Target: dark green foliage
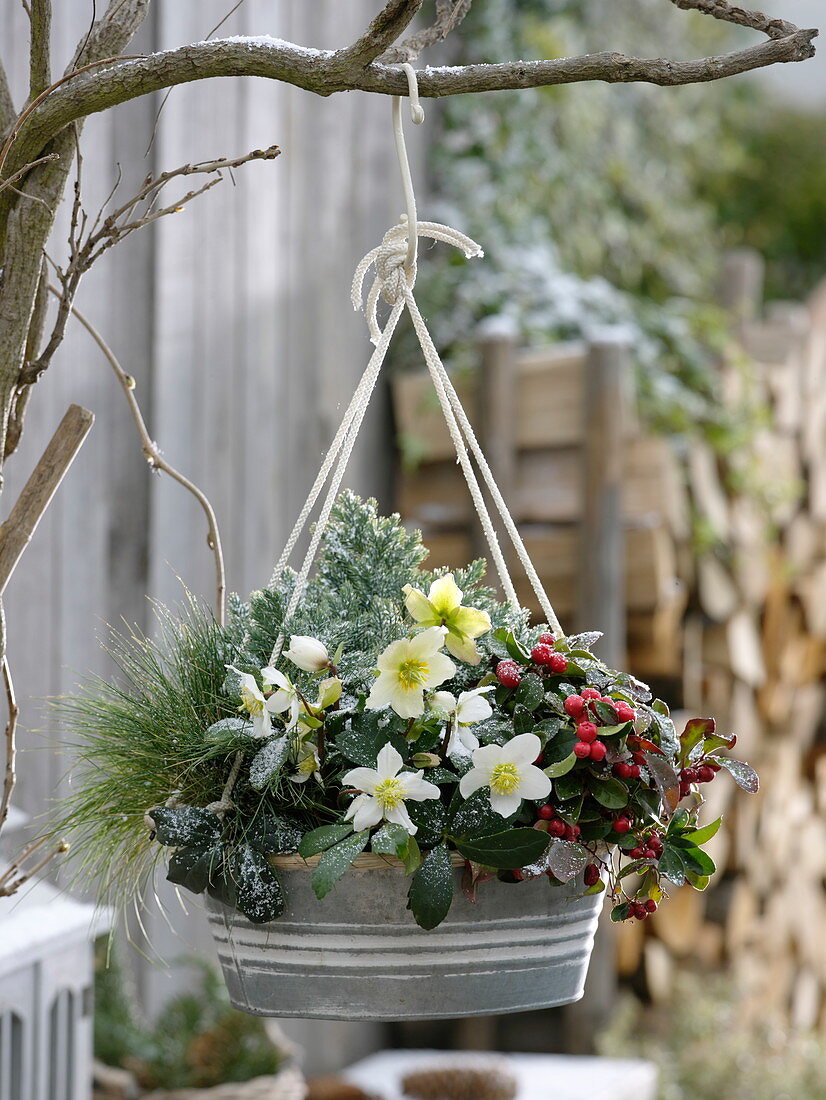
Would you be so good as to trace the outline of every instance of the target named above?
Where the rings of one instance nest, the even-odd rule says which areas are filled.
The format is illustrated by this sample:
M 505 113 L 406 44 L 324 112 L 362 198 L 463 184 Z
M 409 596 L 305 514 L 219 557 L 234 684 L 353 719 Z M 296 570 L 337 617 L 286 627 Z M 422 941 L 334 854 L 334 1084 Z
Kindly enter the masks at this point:
M 451 906 L 454 888 L 450 851 L 442 844 L 427 853 L 420 867 L 413 876 L 410 887 L 408 905 L 418 925 L 426 930 L 436 927 L 446 916 Z

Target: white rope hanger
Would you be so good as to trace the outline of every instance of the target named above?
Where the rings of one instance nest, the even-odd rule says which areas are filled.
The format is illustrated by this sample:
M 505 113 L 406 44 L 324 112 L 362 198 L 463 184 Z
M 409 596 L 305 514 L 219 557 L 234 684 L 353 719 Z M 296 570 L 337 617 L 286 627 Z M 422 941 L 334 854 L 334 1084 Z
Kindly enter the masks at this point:
M 400 96 L 392 97 L 393 129 L 407 211 L 385 234 L 380 244 L 365 255 L 355 271 L 350 297 L 356 310 L 363 308 L 375 350 L 355 390 L 324 461 L 274 569 L 269 586 L 276 587 L 325 485 L 329 484 L 313 534 L 296 578 L 284 621 L 287 626 L 301 600 L 362 423 L 394 333 L 405 308 L 409 313 L 455 450 L 507 601 L 517 611 L 522 609 L 471 459 L 472 455 L 551 630 L 559 636 L 563 631 L 459 398 L 436 349 L 414 297 L 418 237 L 425 237 L 459 248 L 468 259 L 484 255 L 480 246 L 465 234 L 447 225 L 418 221 L 415 195 L 404 137 Z M 425 119 L 419 100 L 416 73 L 410 63 L 405 63 L 412 119 L 418 125 Z M 379 297 L 392 307 L 383 329 L 378 316 Z M 372 266 L 376 272 L 365 302 L 363 298 L 364 282 Z M 280 656 L 285 640 L 279 636 L 270 659 L 273 665 Z

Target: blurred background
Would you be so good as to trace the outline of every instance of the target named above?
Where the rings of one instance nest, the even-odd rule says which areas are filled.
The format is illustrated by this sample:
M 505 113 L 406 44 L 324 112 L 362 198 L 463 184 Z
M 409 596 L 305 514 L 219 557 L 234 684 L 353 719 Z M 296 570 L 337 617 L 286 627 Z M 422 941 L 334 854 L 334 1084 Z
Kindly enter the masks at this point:
M 671 89 L 587 84 L 426 102 L 427 122 L 411 137 L 421 212 L 471 233 L 485 248 L 485 260 L 465 262 L 448 248 L 422 246 L 416 294 L 448 367 L 457 379 L 563 623 L 601 629 L 600 609 L 611 603 L 608 646 L 677 711 L 713 715 L 763 777 L 761 794 L 749 800 L 722 782 L 710 790 L 709 819 L 726 814 L 711 851 L 720 871 L 706 894 L 680 890 L 652 919 L 602 931 L 584 1002 L 565 1010 L 431 1026 L 285 1021 L 277 1041 L 298 1043 L 307 1074 L 331 1073 L 383 1047 L 519 1051 L 645 1058 L 659 1066 L 659 1097 L 818 1100 L 826 1091 L 826 63 L 820 58 L 716 83 Z M 386 101 L 357 92 L 323 101 L 294 89 L 248 79 L 199 82 L 91 119 L 84 133 L 83 203 L 93 211 L 106 200 L 121 166 L 124 193 L 150 171 L 279 143 L 278 161 L 251 165 L 189 207 L 129 240 L 92 269 L 77 300 L 135 378 L 151 432 L 168 458 L 207 490 L 222 526 L 231 589 L 245 594 L 266 580 L 369 353 L 364 321 L 349 308 L 349 282 L 356 263 L 398 217 L 402 203 Z M 34 822 L 67 787 L 70 754 L 39 701 L 72 689 L 81 674 L 109 672 L 96 642 L 105 623 L 126 620 L 151 630 L 149 597 L 175 603 L 181 582 L 210 599 L 212 565 L 199 512 L 177 487 L 149 475 L 121 393 L 90 340 L 74 331 L 36 392 L 20 451 L 7 468 L 12 500 L 71 400 L 95 410 L 97 424 L 18 569 L 6 602 L 12 662 L 24 713 L 17 808 Z M 98 960 L 95 1056 L 150 1088 L 205 1086 L 273 1072 L 283 1061 L 260 1024 L 231 1013 L 208 966 L 211 945 L 197 898 L 185 907 L 158 882 L 165 913 L 152 903 Z M 476 553 L 478 537 L 443 427 L 407 332 L 393 351 L 393 370 L 370 415 L 347 480 L 423 530 L 435 564 L 461 565 Z M 478 0 L 455 39 L 423 62 L 549 57 L 608 49 L 644 56 L 690 57 L 732 49 L 739 31 L 655 0 L 589 0 Z M 267 34 L 327 49 L 352 40 L 378 8 L 377 0 L 246 0 L 229 14 L 229 0 L 158 5 L 135 48 L 148 52 L 217 34 Z M 619 523 L 588 559 L 600 589 L 581 585 L 587 464 L 598 440 L 588 413 L 595 362 L 619 372 L 624 394 L 613 419 L 623 442 Z M 67 56 L 89 21 L 88 0 L 65 0 L 55 15 L 55 57 Z M 818 0 L 773 0 L 770 14 L 817 26 Z M 25 12 L 10 2 L 0 12 L 2 40 L 26 42 Z M 11 80 L 24 87 L 25 50 Z

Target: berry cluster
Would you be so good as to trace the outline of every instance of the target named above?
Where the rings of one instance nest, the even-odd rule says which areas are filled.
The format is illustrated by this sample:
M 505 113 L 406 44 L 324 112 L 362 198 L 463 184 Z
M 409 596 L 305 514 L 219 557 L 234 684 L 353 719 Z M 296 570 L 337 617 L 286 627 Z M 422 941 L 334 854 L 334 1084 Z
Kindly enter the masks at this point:
M 628 854 L 632 859 L 641 859 L 658 860 L 662 854 L 664 846 L 660 836 L 656 831 L 638 838 L 640 842 L 637 846 L 629 851 Z
M 555 637 L 550 631 L 541 634 L 537 643 L 530 652 L 530 659 L 533 665 L 537 666 L 538 671 L 546 670 L 557 675 L 567 672 L 568 662 L 565 656 L 552 648 L 555 642 Z M 496 677 L 503 686 L 511 688 L 517 687 L 520 683 L 524 669 L 515 660 L 505 659 L 498 662 L 496 669 Z
M 579 825 L 569 825 L 559 817 L 553 805 L 545 804 L 539 807 L 537 811 L 537 821 L 536 826 L 556 838 L 571 841 L 577 841 L 581 835 L 581 829 Z
M 629 916 L 642 921 L 658 909 L 657 903 L 654 899 L 650 898 L 640 902 L 633 901 L 630 905 Z
M 590 759 L 598 763 L 606 758 L 607 748 L 604 742 L 598 739 L 599 733 L 597 723 L 600 719 L 596 706 L 597 701 L 611 706 L 610 714 L 616 719 L 616 723 L 631 722 L 636 718 L 636 711 L 625 701 L 618 701 L 603 695 L 593 687 L 585 687 L 580 694 L 567 696 L 564 703 L 565 712 L 575 721 L 578 740 L 573 749 L 574 754 L 581 760 Z M 623 778 L 639 778 L 640 773 L 639 766 L 622 763 L 615 765 L 615 774 Z M 628 768 L 632 770 L 624 774 Z
M 688 767 L 682 768 L 679 773 L 680 789 L 680 798 L 686 797 L 690 793 L 692 784 L 707 783 L 713 781 L 721 766 L 714 762 L 702 762 Z

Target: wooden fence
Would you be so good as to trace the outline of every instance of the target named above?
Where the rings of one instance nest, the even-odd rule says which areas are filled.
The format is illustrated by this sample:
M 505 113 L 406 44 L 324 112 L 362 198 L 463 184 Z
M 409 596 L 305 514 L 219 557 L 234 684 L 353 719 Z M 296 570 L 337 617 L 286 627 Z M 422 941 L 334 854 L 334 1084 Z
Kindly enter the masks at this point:
M 153 435 L 169 459 L 205 488 L 214 502 L 224 537 L 230 588 L 243 593 L 264 583 L 369 353 L 365 322 L 349 306 L 349 284 L 356 264 L 401 211 L 387 100 L 360 93 L 324 99 L 264 80 L 222 79 L 179 87 L 164 102 L 154 142 L 149 146 L 162 101 L 150 96 L 89 120 L 84 130 L 83 199 L 93 213 L 106 198 L 120 164 L 124 177 L 118 193 L 127 196 L 147 172 L 278 143 L 283 155 L 272 163 L 249 165 L 186 209 L 117 247 L 84 280 L 77 305 L 100 328 L 132 375 Z M 67 755 L 59 749 L 60 734 L 38 700 L 71 690 L 81 674 L 108 671 L 96 641 L 106 624 L 126 620 L 151 625 L 147 596 L 173 603 L 181 594 L 180 577 L 191 590 L 211 599 L 212 567 L 201 514 L 179 487 L 149 474 L 121 392 L 106 364 L 86 334 L 73 327 L 54 365 L 34 393 L 20 452 L 9 462 L 3 504 L 7 510 L 70 402 L 80 402 L 96 412 L 96 425 L 13 578 L 7 600 L 11 660 L 22 704 L 23 744 L 17 805 L 36 815 L 66 786 Z M 249 0 L 220 28 L 220 35 L 265 33 L 326 49 L 352 41 L 376 10 L 375 0 L 314 0 Z M 147 52 L 205 38 L 232 6 L 224 0 L 199 0 L 198 4 L 158 3 L 134 49 Z M 354 488 L 388 498 L 388 419 L 379 394 L 347 479 Z M 313 1062 L 334 1064 L 360 1053 L 372 1033 L 347 1025 L 317 1025 L 312 1032 L 292 1031 L 315 1051 Z M 26 97 L 28 25 L 22 4 L 0 6 L 0 30 L 18 103 Z M 205 942 L 197 907 L 185 918 L 176 904 L 170 911 L 183 939 L 172 938 L 161 919 L 149 917 L 149 938 L 168 959 L 198 948 Z M 87 26 L 93 7 L 86 0 L 67 0 L 55 6 L 54 57 L 64 65 Z M 147 1005 L 155 1005 L 177 982 L 160 967 L 141 966 L 137 981 Z M 68 214 L 63 210 L 53 244 L 56 257 L 63 251 Z

